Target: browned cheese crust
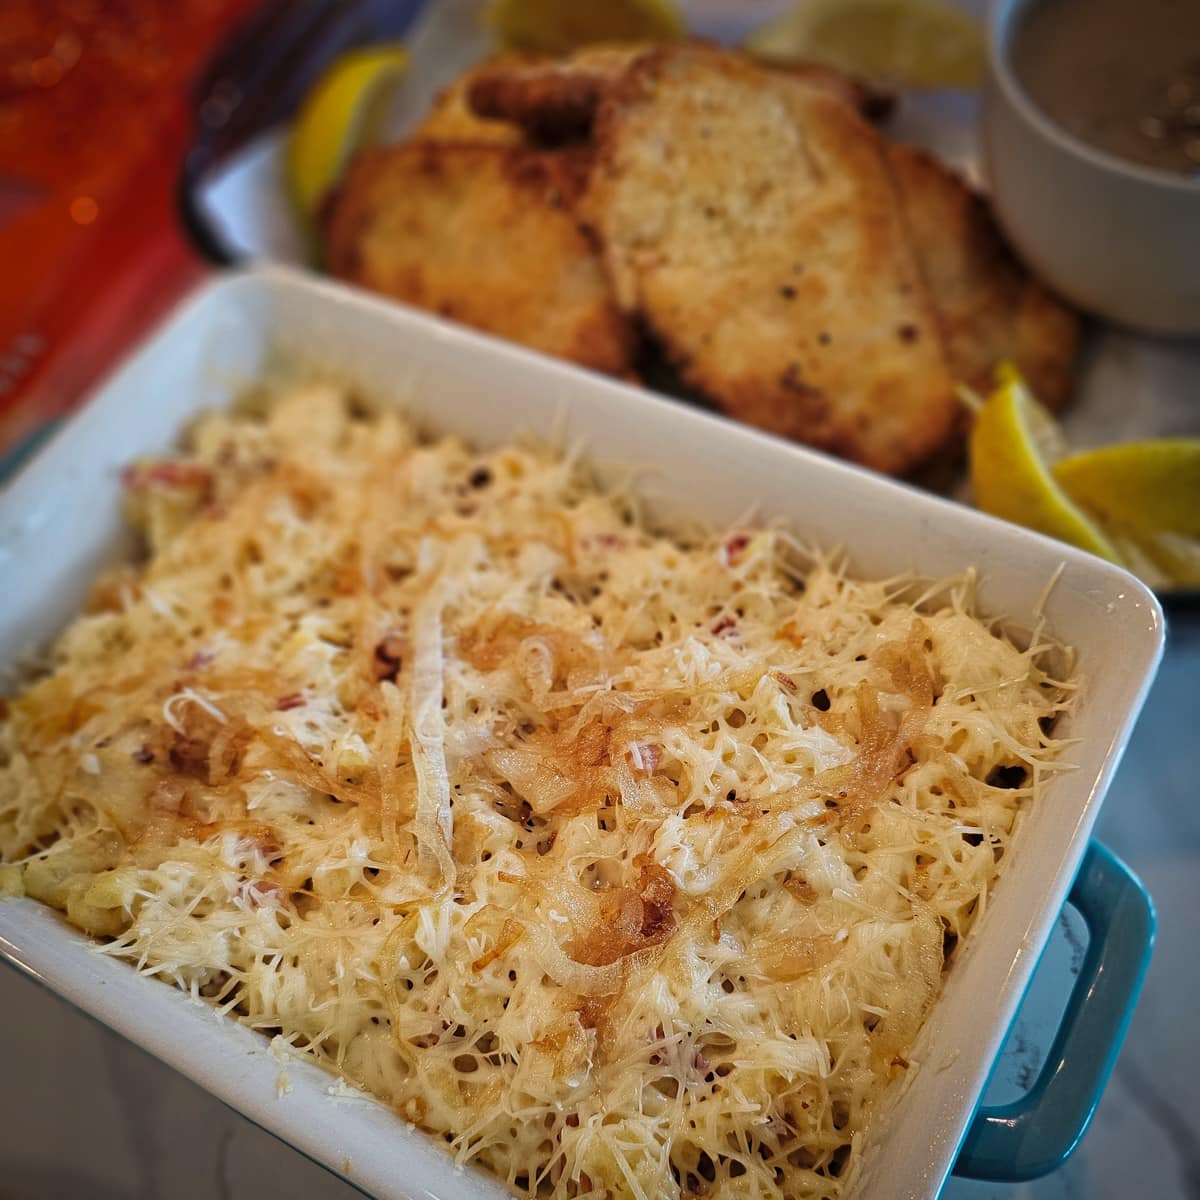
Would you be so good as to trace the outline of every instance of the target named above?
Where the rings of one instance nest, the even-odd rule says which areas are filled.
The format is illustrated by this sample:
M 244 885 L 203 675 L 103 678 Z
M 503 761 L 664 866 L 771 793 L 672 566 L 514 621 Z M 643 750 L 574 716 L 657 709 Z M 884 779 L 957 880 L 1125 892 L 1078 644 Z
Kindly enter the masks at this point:
M 612 374 L 629 373 L 633 339 L 630 323 L 617 308 L 600 262 L 577 223 L 572 209 L 587 170 L 584 155 L 481 144 L 423 142 L 369 151 L 356 159 L 328 209 L 326 232 L 328 267 L 335 276 L 548 353 Z
M 1045 290 L 1010 252 L 997 229 L 986 201 L 932 155 L 913 146 L 891 145 L 889 159 L 916 254 L 935 307 L 951 370 L 956 380 L 984 393 L 992 386 L 994 366 L 1006 358 L 1017 364 L 1041 402 L 1060 409 L 1069 399 L 1080 324 L 1077 316 Z
M 602 103 L 595 127 L 596 159 L 582 213 L 598 234 L 621 306 L 644 317 L 687 382 L 735 417 L 888 472 L 903 473 L 919 465 L 954 436 L 958 409 L 932 309 L 903 226 L 881 136 L 843 101 L 786 74 L 761 70 L 744 58 L 693 44 L 657 50 L 639 60 Z

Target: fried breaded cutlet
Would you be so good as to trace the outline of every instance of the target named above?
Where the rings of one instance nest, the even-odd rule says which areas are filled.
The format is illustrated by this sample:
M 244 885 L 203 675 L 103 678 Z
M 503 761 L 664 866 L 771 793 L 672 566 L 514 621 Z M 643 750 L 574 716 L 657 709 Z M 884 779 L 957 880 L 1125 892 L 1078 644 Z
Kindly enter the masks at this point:
M 1052 408 L 1061 408 L 1069 398 L 1073 365 L 1079 338 L 1079 318 L 1044 289 L 1013 256 L 997 229 L 985 200 L 973 191 L 951 170 L 919 147 L 892 144 L 887 154 L 917 258 L 931 295 L 950 369 L 956 380 L 982 393 L 991 390 L 995 365 L 1004 359 L 1014 361 L 1040 400 Z
M 544 144 L 557 144 L 586 138 L 602 98 L 637 60 L 654 49 L 650 44 L 611 44 L 585 47 L 565 57 L 553 59 L 519 59 L 511 56 L 492 59 L 472 71 L 466 90 L 466 105 L 479 117 L 494 122 L 508 122 L 522 128 L 533 141 Z M 889 112 L 892 98 L 836 70 L 819 64 L 798 62 L 779 70 L 832 93 L 874 120 Z
M 332 273 L 365 287 L 585 366 L 622 376 L 630 371 L 633 337 L 630 322 L 618 309 L 601 265 L 572 213 L 587 167 L 581 155 L 567 152 L 543 153 L 518 147 L 433 141 L 376 149 L 357 157 L 329 206 L 326 227 L 327 264 Z
M 356 162 L 328 208 L 328 262 L 334 275 L 600 371 L 630 377 L 639 330 L 646 330 L 687 387 L 737 418 L 891 473 L 904 474 L 957 450 L 963 420 L 954 384 L 987 390 L 997 361 L 1014 360 L 1043 401 L 1056 408 L 1068 397 L 1079 322 L 1022 269 L 996 230 L 985 203 L 940 162 L 916 148 L 891 145 L 862 118 L 882 114 L 889 100 L 835 71 L 802 63 L 782 69 L 703 42 L 666 46 L 602 44 L 555 59 L 503 54 L 479 64 L 440 93 L 408 145 L 370 153 Z
M 842 100 L 787 74 L 763 70 L 744 57 L 693 43 L 657 49 L 640 58 L 604 96 L 594 124 L 595 162 L 581 213 L 597 234 L 621 306 L 647 323 L 686 382 L 732 416 L 888 472 L 905 473 L 939 450 L 955 433 L 959 413 L 929 297 L 904 227 L 882 137 Z

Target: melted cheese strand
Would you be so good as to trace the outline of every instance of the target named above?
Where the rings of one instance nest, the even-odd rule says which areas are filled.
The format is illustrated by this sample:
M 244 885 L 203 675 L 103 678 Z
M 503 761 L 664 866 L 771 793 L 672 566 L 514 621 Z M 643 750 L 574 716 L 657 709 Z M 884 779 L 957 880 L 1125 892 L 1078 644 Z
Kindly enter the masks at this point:
M 411 680 L 412 750 L 417 779 L 416 830 L 422 852 L 431 855 L 437 864 L 444 888 L 453 888 L 456 870 L 450 851 L 453 829 L 449 780 L 445 760 L 444 671 L 441 588 L 435 588 L 415 611 L 413 619 L 413 641 L 416 648 Z

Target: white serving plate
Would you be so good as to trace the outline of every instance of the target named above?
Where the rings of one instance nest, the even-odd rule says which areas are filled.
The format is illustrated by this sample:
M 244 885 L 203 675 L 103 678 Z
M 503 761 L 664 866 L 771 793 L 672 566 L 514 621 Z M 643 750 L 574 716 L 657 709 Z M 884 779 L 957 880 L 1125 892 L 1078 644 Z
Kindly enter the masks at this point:
M 855 1196 L 920 1197 L 935 1195 L 951 1166 L 1022 994 L 1067 895 L 1103 798 L 1162 652 L 1162 613 L 1150 592 L 1130 574 L 1086 554 L 844 463 L 410 310 L 273 267 L 229 276 L 204 287 L 103 387 L 0 498 L 0 669 L 47 641 L 73 616 L 97 567 L 123 551 L 119 469 L 136 455 L 167 449 L 188 419 L 203 408 L 223 405 L 280 350 L 343 372 L 382 397 L 395 396 L 425 425 L 487 445 L 530 431 L 584 447 L 594 461 L 648 465 L 641 489 L 653 511 L 724 523 L 755 513 L 784 520 L 803 536 L 827 547 L 844 546 L 854 572 L 879 577 L 910 571 L 937 577 L 977 567 L 981 609 L 1019 629 L 1045 595 L 1045 614 L 1055 635 L 1076 648 L 1086 695 L 1064 732 L 1077 740 L 1074 771 L 1058 780 L 1029 814 L 989 909 L 958 960 L 912 1056 L 921 1063 L 903 1097 L 871 1127 Z M 304 1062 L 286 1065 L 291 1091 L 277 1095 L 281 1066 L 263 1038 L 87 947 L 89 941 L 33 900 L 0 901 L 0 954 L 300 1150 L 383 1200 L 501 1196 L 504 1189 L 473 1170 L 457 1170 L 442 1150 L 378 1103 L 330 1096 L 331 1077 Z

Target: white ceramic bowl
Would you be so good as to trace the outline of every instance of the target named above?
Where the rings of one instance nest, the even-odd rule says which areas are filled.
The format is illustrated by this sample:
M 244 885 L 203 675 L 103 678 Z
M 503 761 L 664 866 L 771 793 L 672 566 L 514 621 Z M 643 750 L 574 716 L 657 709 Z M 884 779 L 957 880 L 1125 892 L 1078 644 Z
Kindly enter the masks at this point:
M 397 395 L 423 424 L 491 445 L 528 430 L 584 445 L 594 462 L 653 463 L 642 490 L 652 510 L 730 522 L 754 509 L 764 518 L 782 518 L 813 542 L 847 548 L 853 571 L 880 578 L 911 570 L 936 577 L 977 567 L 981 607 L 1019 628 L 1046 593 L 1045 613 L 1055 634 L 1076 648 L 1086 693 L 1065 734 L 1077 738 L 1075 771 L 1059 778 L 1027 818 L 986 915 L 965 945 L 913 1054 L 920 1066 L 902 1098 L 870 1128 L 857 1196 L 919 1197 L 935 1194 L 952 1165 L 1014 1013 L 1071 885 L 1104 793 L 1161 654 L 1162 616 L 1154 597 L 1131 575 L 1096 558 L 894 482 L 687 407 L 328 283 L 269 269 L 213 282 L 192 298 L 94 398 L 0 497 L 0 668 L 53 636 L 75 613 L 95 569 L 123 551 L 119 469 L 133 457 L 170 447 L 184 423 L 202 408 L 223 405 L 279 350 L 344 372 L 381 396 Z M 501 1188 L 474 1171 L 458 1172 L 440 1149 L 379 1104 L 329 1097 L 330 1078 L 312 1065 L 289 1064 L 292 1091 L 277 1097 L 278 1064 L 260 1037 L 119 962 L 90 952 L 87 940 L 36 901 L 0 900 L 0 954 L 175 1067 L 272 1132 L 380 1198 L 498 1198 Z M 1111 1027 L 1098 1054 L 1115 1053 Z
M 983 136 L 987 175 L 998 219 L 1024 259 L 1059 293 L 1091 312 L 1136 329 L 1164 334 L 1200 334 L 1200 181 L 1142 167 L 1096 150 L 1066 132 L 1036 107 L 1016 77 L 1010 59 L 1014 34 L 1023 13 L 1042 0 L 994 0 L 990 10 L 989 68 L 983 103 Z

